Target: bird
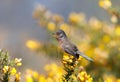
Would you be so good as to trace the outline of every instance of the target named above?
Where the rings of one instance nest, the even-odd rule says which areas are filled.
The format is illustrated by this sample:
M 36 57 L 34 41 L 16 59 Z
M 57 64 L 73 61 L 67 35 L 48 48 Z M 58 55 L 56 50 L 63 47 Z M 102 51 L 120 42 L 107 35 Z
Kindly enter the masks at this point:
M 88 60 L 89 61 L 93 62 L 93 59 L 90 58 L 81 52 L 79 50 L 76 45 L 71 42 L 68 38 L 65 32 L 61 29 L 60 29 L 53 33 L 54 36 L 57 40 L 61 49 L 68 54 L 72 55 L 73 56 L 78 59 L 79 57 L 80 56 L 81 56 Z

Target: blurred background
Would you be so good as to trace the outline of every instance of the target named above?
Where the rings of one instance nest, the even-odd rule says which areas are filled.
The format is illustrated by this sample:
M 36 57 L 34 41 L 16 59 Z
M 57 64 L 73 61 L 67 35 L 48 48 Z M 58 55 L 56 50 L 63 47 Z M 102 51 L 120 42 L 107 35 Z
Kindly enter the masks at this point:
M 28 68 L 39 71 L 39 72 L 43 73 L 43 66 L 46 64 L 53 62 L 57 62 L 57 64 L 62 64 L 58 61 L 59 59 L 59 51 L 56 47 L 56 51 L 58 52 L 57 56 L 53 58 L 45 55 L 47 51 L 46 46 L 44 52 L 39 49 L 35 50 L 30 46 L 30 44 L 34 45 L 36 48 L 36 43 L 34 43 L 34 41 L 38 43 L 37 45 L 45 45 L 41 43 L 46 43 L 52 42 L 51 39 L 51 33 L 55 31 L 50 31 L 50 32 L 45 29 L 45 25 L 39 25 L 38 22 L 39 18 L 38 20 L 34 15 L 35 9 L 40 5 L 44 10 L 44 7 L 51 12 L 62 16 L 63 19 L 64 17 L 64 21 L 68 21 L 68 20 L 70 13 L 74 12 L 79 13 L 84 13 L 86 21 L 93 17 L 95 17 L 99 20 L 101 21 L 105 21 L 105 23 L 112 23 L 111 20 L 111 15 L 109 15 L 107 11 L 106 11 L 98 5 L 99 1 L 100 0 L 67 0 L 69 1 L 63 0 L 18 0 L 0 0 L 0 48 L 9 51 L 11 57 L 17 57 L 22 58 L 23 65 L 22 66 L 20 69 L 23 71 L 25 71 L 22 69 Z M 120 2 L 119 0 L 111 0 L 113 5 L 114 5 L 117 7 L 119 6 Z M 71 35 L 72 37 L 72 33 L 68 33 L 70 37 Z M 78 41 L 72 41 L 76 42 L 80 41 L 81 40 L 77 39 Z M 111 25 L 110 27 L 114 26 L 115 25 Z M 41 6 L 42 4 L 43 6 L 43 7 Z

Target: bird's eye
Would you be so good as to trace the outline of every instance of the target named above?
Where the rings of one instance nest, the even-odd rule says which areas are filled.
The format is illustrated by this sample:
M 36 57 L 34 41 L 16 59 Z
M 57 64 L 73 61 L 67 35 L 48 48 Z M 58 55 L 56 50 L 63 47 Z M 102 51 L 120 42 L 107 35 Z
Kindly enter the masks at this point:
M 55 34 L 59 35 L 62 33 L 58 32 Z

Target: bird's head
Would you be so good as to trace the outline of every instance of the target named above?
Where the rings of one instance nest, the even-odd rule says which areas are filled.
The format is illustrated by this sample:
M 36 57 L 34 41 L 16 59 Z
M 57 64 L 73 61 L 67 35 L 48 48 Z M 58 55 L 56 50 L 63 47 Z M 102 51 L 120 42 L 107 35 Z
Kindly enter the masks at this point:
M 53 34 L 58 41 L 64 40 L 68 38 L 67 37 L 64 31 L 60 29 L 61 30 L 56 31 L 58 32 L 53 33 Z

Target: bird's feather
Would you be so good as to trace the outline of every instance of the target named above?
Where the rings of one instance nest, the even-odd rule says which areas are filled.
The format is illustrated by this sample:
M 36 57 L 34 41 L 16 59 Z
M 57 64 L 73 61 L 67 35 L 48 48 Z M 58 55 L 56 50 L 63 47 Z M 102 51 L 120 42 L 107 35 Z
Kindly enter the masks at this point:
M 62 49 L 67 53 L 74 56 L 75 58 L 79 58 L 79 56 L 76 51 L 78 51 L 77 47 L 75 45 L 68 41 L 65 41 L 63 45 L 62 43 Z
M 78 54 L 88 60 L 92 62 L 93 62 L 93 59 L 90 58 L 81 52 L 79 51 L 77 51 L 77 55 Z

